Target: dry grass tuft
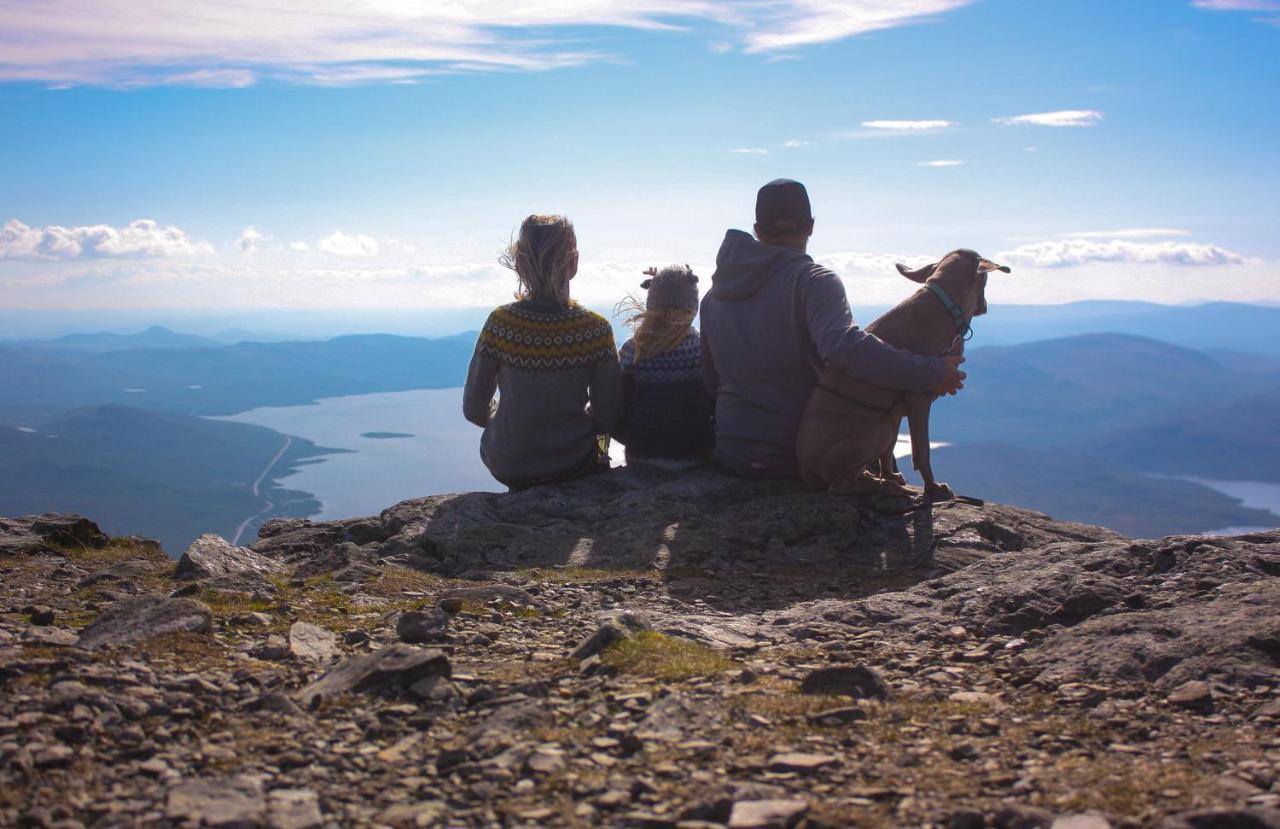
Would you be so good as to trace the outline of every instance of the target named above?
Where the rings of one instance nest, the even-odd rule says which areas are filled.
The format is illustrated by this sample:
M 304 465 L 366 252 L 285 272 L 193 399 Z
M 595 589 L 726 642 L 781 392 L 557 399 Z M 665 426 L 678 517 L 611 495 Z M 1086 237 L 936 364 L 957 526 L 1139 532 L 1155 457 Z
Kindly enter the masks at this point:
M 603 661 L 621 672 L 651 677 L 662 680 L 677 680 L 716 675 L 731 669 L 735 665 L 728 657 L 706 646 L 684 639 L 650 631 L 645 631 L 613 644 L 602 654 Z

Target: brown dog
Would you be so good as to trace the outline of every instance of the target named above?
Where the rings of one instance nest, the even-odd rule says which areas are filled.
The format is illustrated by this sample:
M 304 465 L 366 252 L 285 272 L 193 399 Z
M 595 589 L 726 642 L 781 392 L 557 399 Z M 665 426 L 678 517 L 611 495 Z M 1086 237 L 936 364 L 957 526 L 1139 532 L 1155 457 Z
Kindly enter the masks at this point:
M 905 479 L 896 472 L 893 455 L 903 415 L 909 419 L 913 465 L 922 474 L 927 499 L 948 500 L 955 497 L 948 485 L 936 481 L 931 468 L 928 423 L 933 393 L 892 390 L 853 379 L 840 370 L 827 366 L 807 404 L 798 434 L 798 451 L 801 479 L 810 486 L 824 486 L 837 495 L 874 491 L 906 491 Z M 865 328 L 893 346 L 926 356 L 962 355 L 973 317 L 986 313 L 985 288 L 989 271 L 1011 271 L 963 248 L 947 254 L 940 262 L 912 271 L 898 264 L 900 274 L 925 286 Z M 873 477 L 866 468 L 879 461 L 880 479 Z

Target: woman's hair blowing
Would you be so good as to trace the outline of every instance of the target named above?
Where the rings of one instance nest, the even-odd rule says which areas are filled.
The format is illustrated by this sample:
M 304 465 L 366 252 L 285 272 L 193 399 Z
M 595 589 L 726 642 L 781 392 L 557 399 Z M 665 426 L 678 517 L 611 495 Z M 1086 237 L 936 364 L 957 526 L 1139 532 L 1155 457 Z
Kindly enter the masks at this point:
M 569 301 L 569 271 L 577 249 L 574 227 L 569 219 L 561 215 L 535 214 L 525 219 L 520 228 L 519 235 L 499 257 L 499 262 L 516 273 L 519 285 L 516 295 L 517 299 L 551 300 L 561 305 L 567 305 Z

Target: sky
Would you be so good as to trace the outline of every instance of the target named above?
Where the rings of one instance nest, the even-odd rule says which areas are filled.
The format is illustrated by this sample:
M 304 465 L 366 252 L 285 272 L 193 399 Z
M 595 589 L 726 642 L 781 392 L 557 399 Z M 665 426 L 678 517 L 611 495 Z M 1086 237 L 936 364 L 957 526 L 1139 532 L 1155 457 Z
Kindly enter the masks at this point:
M 775 177 L 796 178 L 808 186 L 817 226 L 808 251 L 841 274 L 855 305 L 897 301 L 915 287 L 894 274 L 893 263 L 924 264 L 959 246 L 973 248 L 1013 269 L 987 289 L 990 303 L 1055 303 L 1089 299 L 1280 302 L 1280 0 L 549 0 L 521 5 L 497 0 L 126 3 L 122 0 L 0 0 L 0 309 L 462 308 L 509 302 L 515 281 L 496 258 L 525 215 L 563 212 L 576 224 L 582 263 L 573 296 L 597 306 L 636 290 L 646 266 L 688 262 L 709 283 L 718 246 L 727 228 L 750 229 L 756 188 Z

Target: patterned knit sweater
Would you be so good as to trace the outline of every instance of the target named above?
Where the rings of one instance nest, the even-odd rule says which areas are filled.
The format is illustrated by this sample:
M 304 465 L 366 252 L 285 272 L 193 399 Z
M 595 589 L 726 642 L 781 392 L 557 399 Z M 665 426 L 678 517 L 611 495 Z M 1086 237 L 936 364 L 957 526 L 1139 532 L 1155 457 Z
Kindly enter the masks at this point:
M 596 453 L 596 435 L 610 433 L 622 413 L 621 375 L 610 323 L 573 302 L 566 308 L 550 302 L 526 300 L 499 307 L 491 313 L 481 331 L 471 363 L 464 393 L 464 414 L 468 420 L 484 428 L 480 456 L 495 478 L 511 487 L 520 487 L 574 476 L 577 471 L 590 469 Z
M 627 448 L 627 458 L 647 458 L 695 459 L 708 455 L 715 444 L 710 400 L 702 382 L 699 332 L 692 328 L 679 345 L 664 354 L 637 360 L 634 340 L 628 339 L 619 351 L 623 374 L 625 414 L 614 434 Z

